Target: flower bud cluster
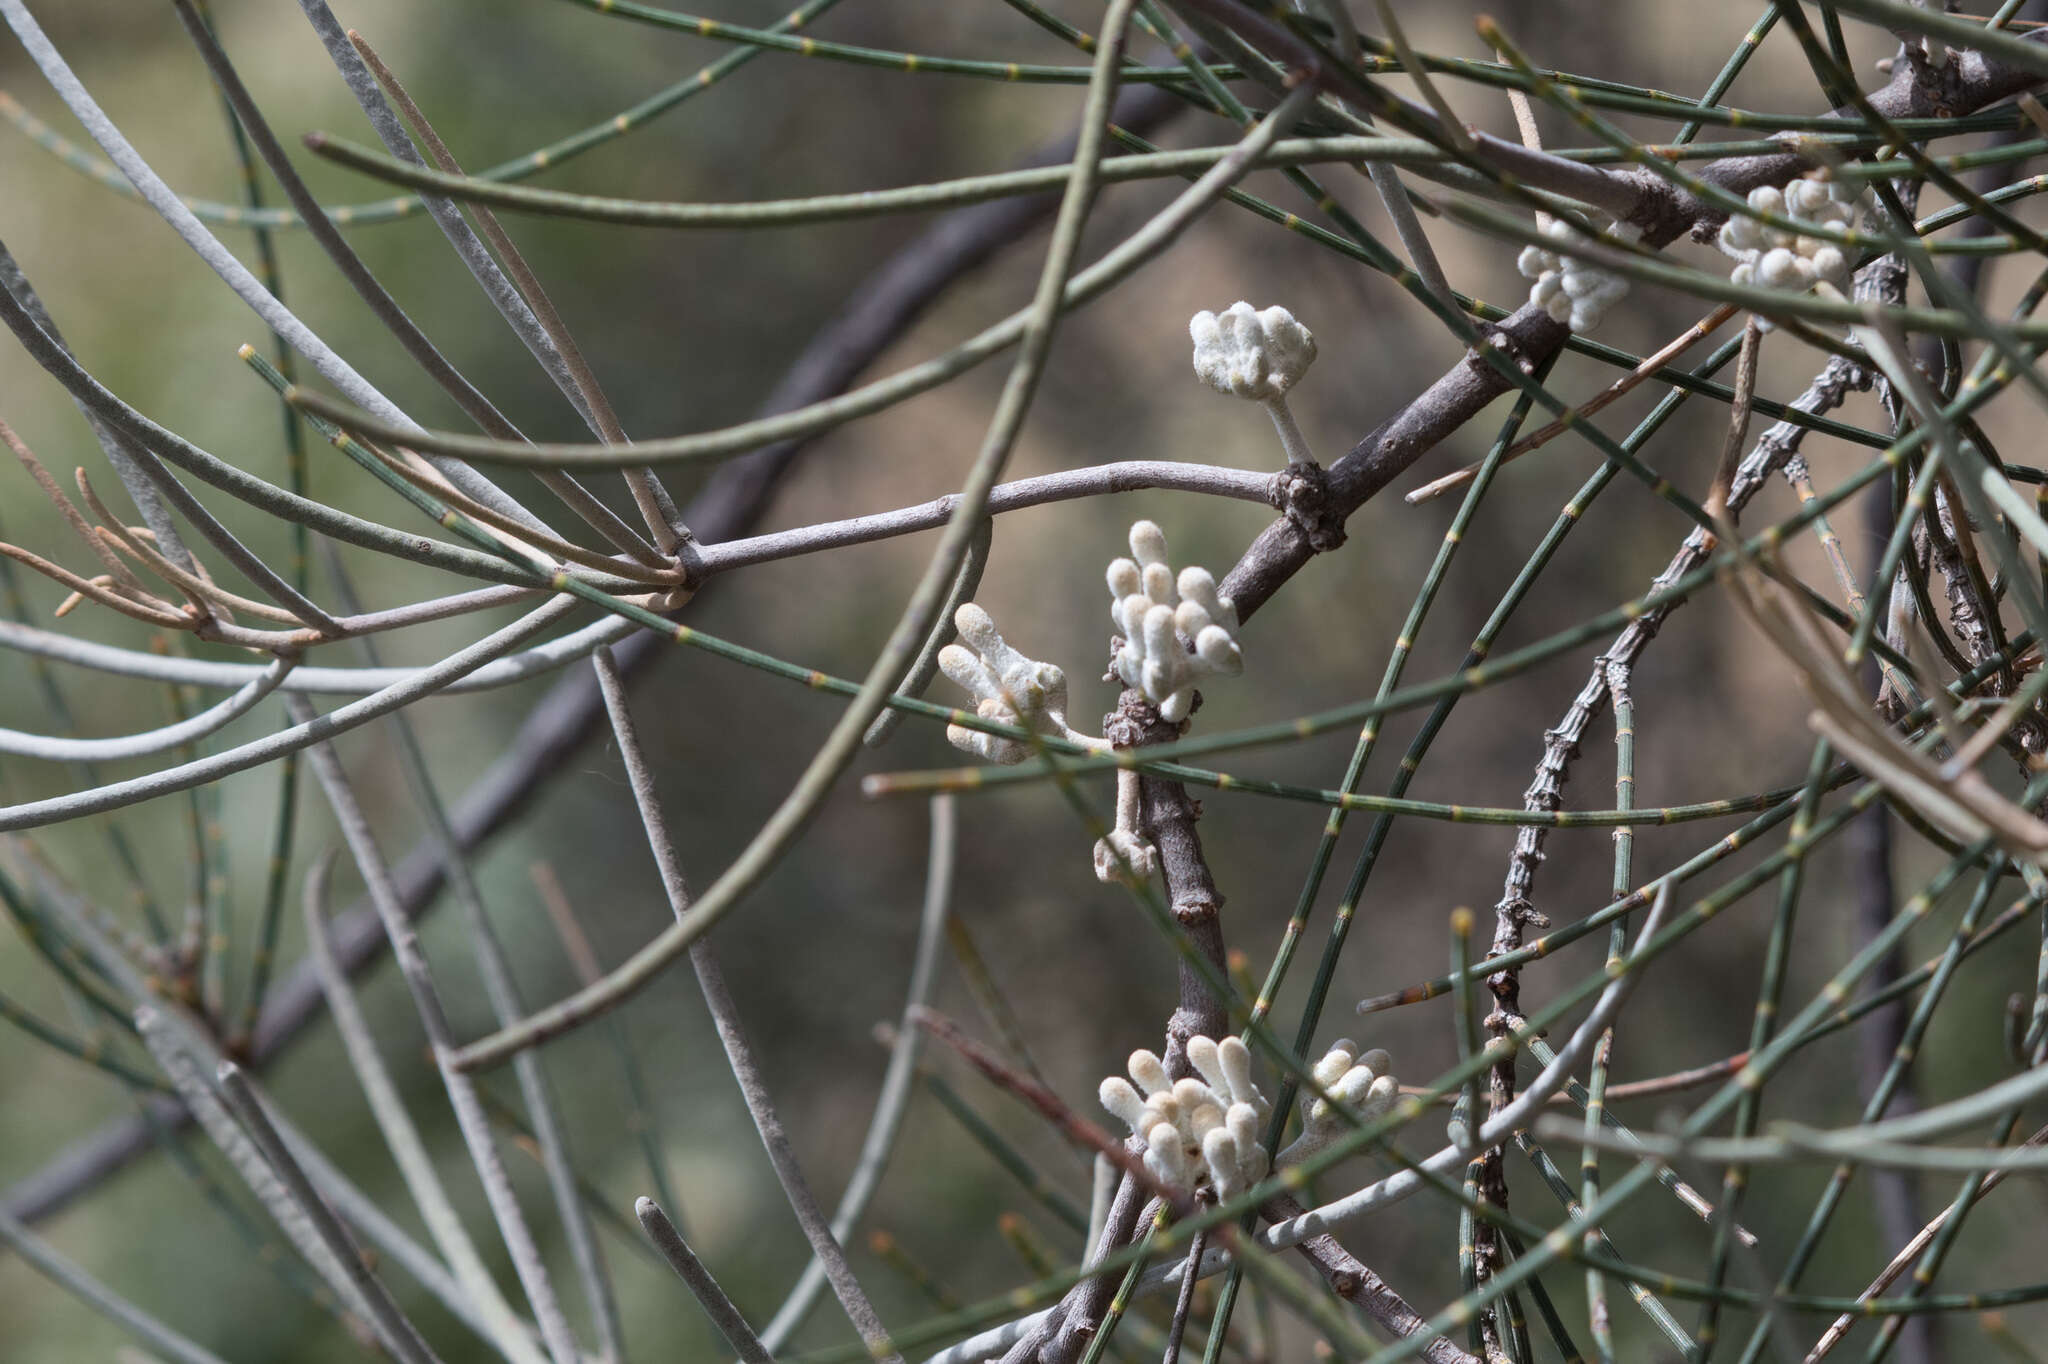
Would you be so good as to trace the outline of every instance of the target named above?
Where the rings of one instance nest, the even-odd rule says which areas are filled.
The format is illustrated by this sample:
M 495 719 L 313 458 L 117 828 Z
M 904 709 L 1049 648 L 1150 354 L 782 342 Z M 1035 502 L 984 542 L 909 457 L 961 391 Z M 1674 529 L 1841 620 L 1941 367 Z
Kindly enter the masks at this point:
M 1317 350 L 1313 334 L 1284 307 L 1275 305 L 1260 312 L 1241 300 L 1221 313 L 1199 311 L 1190 321 L 1194 368 L 1200 380 L 1220 393 L 1266 402 L 1281 398 L 1299 380 L 1316 358 Z
M 939 666 L 948 677 L 976 698 L 976 712 L 981 718 L 1058 737 L 1071 735 L 1066 723 L 1067 683 L 1062 669 L 1027 657 L 1003 640 L 987 610 L 972 602 L 960 604 L 953 617 L 962 643 L 948 644 L 939 654 Z M 1005 766 L 1023 761 L 1029 750 L 1021 741 L 949 724 L 945 735 L 954 746 Z
M 1399 1084 L 1392 1074 L 1390 1054 L 1381 1049 L 1360 1052 L 1357 1042 L 1340 1038 L 1311 1069 L 1312 1076 L 1324 1092 L 1363 1121 L 1370 1122 L 1389 1111 L 1399 1094 Z M 1352 1127 L 1333 1103 L 1308 1092 L 1302 1098 L 1303 1127 L 1297 1139 L 1278 1154 L 1275 1164 L 1295 1163 L 1326 1148 Z
M 1799 293 L 1825 282 L 1845 291 L 1852 270 L 1843 249 L 1833 242 L 1764 224 L 1752 218 L 1734 215 L 1721 228 L 1717 239 L 1720 249 L 1738 262 L 1731 271 L 1731 282 Z M 1749 205 L 1758 212 L 1791 217 L 1835 230 L 1853 229 L 1862 198 L 1850 185 L 1801 178 L 1780 189 L 1770 186 L 1757 187 L 1747 195 Z
M 1244 667 L 1236 635 L 1238 621 L 1233 601 L 1219 595 L 1213 576 L 1205 569 L 1189 565 L 1176 578 L 1168 565 L 1165 535 L 1155 523 L 1140 520 L 1131 528 L 1130 543 L 1135 559 L 1117 559 L 1108 566 L 1107 580 L 1112 600 L 1111 616 L 1121 635 L 1112 658 L 1112 670 L 1127 686 L 1139 688 L 1169 722 L 1184 720 L 1191 706 L 1195 681 L 1211 673 L 1237 675 Z M 1179 642 L 1182 635 L 1193 643 L 1192 654 Z
M 1529 302 L 1545 309 L 1554 320 L 1568 325 L 1574 332 L 1588 332 L 1596 327 L 1607 309 L 1627 295 L 1629 285 L 1624 277 L 1573 257 L 1568 252 L 1531 245 L 1524 248 L 1517 260 L 1518 271 L 1532 282 Z M 1544 233 L 1562 244 L 1584 233 L 1575 225 L 1561 218 L 1552 218 L 1543 225 Z M 1642 233 L 1635 225 L 1617 222 L 1607 228 L 1607 235 L 1619 241 L 1634 242 Z
M 1142 1048 L 1129 1057 L 1130 1081 L 1115 1075 L 1103 1080 L 1098 1095 L 1104 1108 L 1125 1122 L 1148 1145 L 1143 1157 L 1147 1169 L 1165 1186 L 1186 1195 L 1210 1189 L 1220 1201 L 1230 1199 L 1263 1179 L 1270 1167 L 1259 1136 L 1272 1108 L 1253 1082 L 1248 1048 L 1235 1036 L 1217 1040 L 1198 1036 L 1188 1041 L 1187 1058 L 1201 1077 L 1170 1081 L 1160 1057 Z

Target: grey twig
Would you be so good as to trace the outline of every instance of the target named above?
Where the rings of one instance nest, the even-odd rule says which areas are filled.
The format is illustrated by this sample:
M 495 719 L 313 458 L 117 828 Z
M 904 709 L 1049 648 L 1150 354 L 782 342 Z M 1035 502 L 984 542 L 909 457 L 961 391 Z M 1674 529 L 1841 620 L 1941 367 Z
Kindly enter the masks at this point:
M 453 1046 L 452 1034 L 429 967 L 360 807 L 333 748 L 323 742 L 310 749 L 311 764 L 366 886 L 425 1031 L 469 1153 L 554 1364 L 580 1364 L 581 1357 L 506 1172 L 472 1079 L 452 1070 L 445 1061 Z M 291 698 L 295 721 L 303 727 L 312 723 L 310 708 L 300 698 Z
M 380 1341 L 401 1364 L 437 1364 L 437 1357 L 367 1265 L 338 1220 L 286 1146 L 240 1068 L 226 1060 L 219 1065 L 217 1079 L 223 1095 L 258 1152 L 276 1174 L 312 1229 L 341 1267 L 367 1311 Z
M 875 1108 L 855 1166 L 829 1224 L 834 1241 L 843 1244 L 867 1208 L 895 1146 L 914 1086 L 925 1031 L 913 1025 L 913 1014 L 927 1003 L 933 983 L 951 909 L 957 838 L 957 811 L 954 796 L 940 793 L 930 800 L 931 826 L 924 901 L 909 985 Z M 800 1325 L 826 1278 L 825 1260 L 814 1256 L 763 1334 L 765 1348 L 776 1351 Z
M 806 1181 L 759 1070 L 710 941 L 701 938 L 690 945 L 689 956 L 729 1064 L 782 1188 L 825 1274 L 858 1334 L 879 1360 L 898 1358 L 880 1321 L 855 1278 L 838 1239 Z M 691 897 L 630 712 L 621 677 L 608 649 L 601 648 L 593 653 L 593 663 L 646 836 L 674 915 L 680 921 L 689 909 Z
M 351 1067 L 424 1224 L 479 1314 L 500 1324 L 493 1343 L 512 1364 L 542 1364 L 545 1358 L 534 1346 L 527 1327 L 507 1303 L 451 1203 L 430 1156 L 382 1060 L 347 976 L 335 960 L 327 917 L 326 893 L 334 857 L 331 853 L 317 861 L 307 878 L 304 901 L 309 955 Z
M 774 1359 L 654 1199 L 643 1197 L 636 1201 L 635 1212 L 646 1234 L 696 1298 L 704 1312 L 746 1364 L 772 1364 Z

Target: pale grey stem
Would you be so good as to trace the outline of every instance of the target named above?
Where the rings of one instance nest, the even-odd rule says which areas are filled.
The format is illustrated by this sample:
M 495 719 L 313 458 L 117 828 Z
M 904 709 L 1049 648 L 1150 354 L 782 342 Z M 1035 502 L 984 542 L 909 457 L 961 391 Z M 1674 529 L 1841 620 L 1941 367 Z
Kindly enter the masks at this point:
M 1457 307 L 1455 296 L 1417 215 L 1397 169 L 1385 161 L 1367 162 L 1367 170 L 1398 237 L 1425 286 L 1447 307 Z
M 176 723 L 151 730 L 118 737 L 81 739 L 36 734 L 0 728 L 0 753 L 51 761 L 109 761 L 145 756 L 211 735 L 255 707 L 278 686 L 296 663 L 296 657 L 280 656 L 264 667 L 236 693 L 209 708 Z
M 708 1317 L 746 1364 L 775 1364 L 770 1353 L 655 1200 L 646 1196 L 636 1201 L 635 1213 L 648 1237 L 692 1293 Z
M 145 1006 L 136 1011 L 135 1024 L 144 1044 L 177 1091 L 189 1111 L 305 1261 L 331 1289 L 349 1312 L 366 1321 L 371 1319 L 371 1309 L 331 1243 L 313 1228 L 306 1210 L 291 1195 L 279 1175 L 232 1118 L 202 1074 L 200 1068 L 160 1009 Z
M 1390 220 L 1415 269 L 1433 295 L 1448 307 L 1456 308 L 1455 297 L 1433 249 L 1424 232 L 1396 168 L 1386 161 L 1368 161 L 1365 166 Z M 1344 0 L 1315 0 L 1315 5 L 1332 26 L 1339 58 L 1355 69 L 1363 68 L 1363 53 L 1358 32 Z
M 49 1245 L 19 1221 L 0 1208 L 0 1242 L 21 1256 L 28 1264 L 101 1315 L 118 1324 L 177 1364 L 227 1364 L 220 1357 L 201 1347 L 119 1295 Z
M 149 1027 L 161 1035 L 163 1052 L 189 1075 L 193 1088 L 190 1098 L 201 1108 L 178 1107 L 179 1114 L 211 1112 L 220 1120 L 220 1135 L 246 1146 L 246 1141 L 201 1076 L 200 1065 L 216 1065 L 222 1059 L 211 1037 L 182 1013 L 153 995 L 153 987 L 129 957 L 96 927 L 86 906 L 79 904 L 65 887 L 53 883 L 33 860 L 28 865 L 44 894 L 43 901 L 63 919 L 65 934 L 81 946 L 100 972 L 129 1000 L 148 1001 L 145 1011 L 154 1015 Z M 293 1153 L 331 1204 L 351 1223 L 480 1338 L 491 1340 L 491 1329 L 449 1273 L 336 1168 L 281 1115 L 272 1116 Z M 255 1169 L 267 1172 L 258 1160 Z
M 106 645 L 0 619 L 0 647 L 117 675 L 192 686 L 229 688 L 246 687 L 264 676 L 268 665 L 225 662 L 151 653 Z M 609 616 L 529 650 L 496 659 L 441 689 L 443 694 L 460 694 L 502 687 L 549 672 L 582 658 L 599 644 L 616 642 L 642 627 L 622 617 Z M 308 694 L 364 696 L 418 677 L 424 669 L 403 667 L 317 667 L 302 664 L 282 677 L 278 690 Z M 522 589 L 493 606 L 536 594 Z
M 700 938 L 689 945 L 689 957 L 735 1079 L 789 1203 L 848 1318 L 877 1360 L 900 1360 L 850 1266 L 840 1244 L 805 1179 L 757 1065 L 716 956 L 707 938 Z M 630 712 L 623 682 L 608 648 L 595 650 L 592 660 L 652 855 L 676 920 L 683 920 L 692 898 Z
M 928 1000 L 950 911 L 955 865 L 957 815 L 954 796 L 943 792 L 930 800 L 931 826 L 925 892 L 911 976 L 876 1107 L 854 1169 L 829 1226 L 834 1239 L 843 1244 L 870 1203 L 894 1147 L 914 1088 L 917 1066 L 925 1030 L 914 1025 L 911 1013 Z M 767 1350 L 776 1351 L 802 1323 L 825 1280 L 825 1262 L 814 1256 L 762 1335 Z
M 1270 416 L 1280 439 L 1290 466 L 1307 466 L 1316 464 L 1312 449 L 1297 423 L 1285 399 L 1283 395 L 1262 402 Z
M 517 1059 L 514 1068 L 521 1095 L 594 1326 L 599 1353 L 605 1361 L 624 1359 L 624 1342 L 611 1282 L 580 1193 L 557 1103 L 537 1052 L 526 1052 Z M 434 784 L 415 729 L 405 711 L 399 711 L 389 719 L 406 779 L 425 822 L 427 835 L 440 852 L 447 882 L 460 908 L 475 962 L 498 1025 L 507 1026 L 524 1017 L 524 1006 L 507 957 L 485 907 L 482 894 Z M 328 569 L 343 604 L 354 610 L 358 604 L 345 569 L 331 545 L 323 544 L 328 556 Z M 359 646 L 372 666 L 380 662 L 374 641 L 365 637 Z
M 565 358 L 526 301 L 453 202 L 444 197 L 421 194 L 422 202 L 482 291 L 594 434 L 603 435 L 598 418 L 585 398 Z M 302 11 L 383 145 L 392 156 L 423 168 L 427 166 L 375 78 L 323 0 L 299 0 Z M 543 479 L 553 492 L 616 546 L 637 557 L 660 563 L 660 553 L 571 476 Z
M 1152 489 L 1194 492 L 1275 506 L 1277 496 L 1273 474 L 1171 461 L 1123 461 L 1021 479 L 997 485 L 989 491 L 986 510 L 992 516 L 1070 499 Z M 880 513 L 704 545 L 700 549 L 699 571 L 711 575 L 754 564 L 850 546 L 943 527 L 959 502 L 955 493 L 915 505 Z
M 545 1357 L 535 1346 L 525 1325 L 507 1302 L 450 1201 L 429 1154 L 385 1066 L 346 973 L 335 959 L 329 934 L 325 904 L 332 854 L 317 862 L 307 878 L 304 900 L 308 953 L 353 1072 L 418 1211 L 461 1288 L 481 1316 L 495 1323 L 491 1338 L 499 1353 L 512 1364 L 545 1364 Z
M 239 1066 L 223 1060 L 216 1075 L 223 1096 L 258 1152 L 275 1172 L 313 1230 L 337 1260 L 369 1311 L 369 1318 L 382 1344 L 402 1364 L 438 1364 L 438 1358 L 363 1260 L 333 1211 L 329 1209 L 285 1144 Z
M 276 759 L 390 713 L 436 691 L 515 647 L 576 607 L 575 598 L 557 597 L 505 628 L 394 685 L 324 715 L 232 749 L 128 779 L 53 798 L 0 807 L 0 832 L 30 828 L 117 808 L 191 788 Z
M 451 1030 L 415 928 L 405 913 L 387 867 L 337 756 L 329 744 L 317 741 L 308 752 L 312 768 L 326 796 L 388 937 L 393 955 L 418 1012 L 471 1159 L 554 1364 L 581 1364 L 581 1358 L 547 1271 L 515 1195 L 473 1081 L 445 1064 L 453 1045 Z M 297 728 L 310 730 L 314 723 L 309 704 L 295 696 L 287 701 Z
M 248 269 L 220 243 L 171 188 L 157 175 L 96 103 L 20 0 L 0 0 L 0 13 L 60 99 L 146 201 L 269 328 L 294 348 L 330 383 L 366 409 L 395 424 L 418 430 L 409 417 L 357 372 L 264 287 Z M 531 527 L 542 528 L 542 523 L 491 481 L 458 459 L 429 457 L 458 488 L 476 500 Z
M 928 1357 L 922 1364 L 974 1364 L 995 1358 L 1063 1311 L 1063 1305 L 1056 1305 L 988 1329 Z M 1188 1266 L 1187 1259 L 1177 1259 L 1168 1264 L 1156 1266 L 1141 1275 L 1135 1289 L 1136 1294 L 1147 1295 L 1178 1290 Z M 1213 1246 L 1205 1251 L 1197 1273 L 1199 1278 L 1208 1278 L 1229 1268 L 1233 1262 L 1231 1255 Z
M 1554 1058 L 1516 1099 L 1487 1120 L 1470 1146 L 1448 1145 L 1418 1164 L 1422 1172 L 1443 1174 L 1459 1168 L 1469 1157 L 1470 1149 L 1498 1145 L 1537 1117 L 1590 1051 L 1639 981 L 1644 948 L 1651 942 L 1672 897 L 1669 881 L 1664 882 L 1644 919 L 1625 970 L 1605 988 L 1591 1011 Z M 1404 1199 L 1428 1185 L 1423 1173 L 1407 1169 L 1258 1233 L 1259 1243 L 1274 1250 L 1288 1247 L 1377 1209 Z

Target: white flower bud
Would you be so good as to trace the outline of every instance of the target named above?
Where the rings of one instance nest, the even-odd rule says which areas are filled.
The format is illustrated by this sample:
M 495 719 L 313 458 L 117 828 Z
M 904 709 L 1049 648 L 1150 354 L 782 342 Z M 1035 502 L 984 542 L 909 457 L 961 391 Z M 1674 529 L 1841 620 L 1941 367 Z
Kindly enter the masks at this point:
M 1132 559 L 1120 558 L 1112 561 L 1108 567 L 1107 580 L 1110 593 L 1114 602 L 1143 592 L 1143 578 L 1139 566 Z
M 1144 1101 L 1130 1082 L 1119 1076 L 1110 1076 L 1103 1080 L 1097 1093 L 1102 1107 L 1124 1122 L 1135 1135 L 1145 1130 L 1148 1114 Z
M 1244 1042 L 1235 1036 L 1228 1036 L 1217 1045 L 1218 1060 L 1226 1078 L 1228 1096 L 1235 1103 L 1259 1103 L 1263 1101 L 1253 1080 L 1250 1053 Z
M 1221 626 L 1212 624 L 1201 630 L 1196 639 L 1197 655 L 1215 671 L 1230 675 L 1242 673 L 1243 665 L 1241 650 L 1228 631 Z
M 1228 1080 L 1221 1065 L 1217 1043 L 1204 1035 L 1189 1039 L 1186 1050 L 1188 1061 L 1214 1092 L 1227 1097 L 1231 1092 Z
M 1133 1052 L 1127 1060 L 1128 1073 L 1146 1095 L 1171 1092 L 1172 1084 L 1158 1056 L 1148 1050 L 1140 1049 Z
M 1284 308 L 1276 306 L 1258 312 L 1242 300 L 1220 314 L 1203 311 L 1190 320 L 1194 368 L 1201 381 L 1222 393 L 1265 401 L 1280 399 L 1302 376 L 1317 357 L 1313 335 Z
M 1766 287 L 1778 289 L 1797 289 L 1810 282 L 1800 258 L 1790 249 L 1779 247 L 1766 252 L 1757 263 L 1756 280 Z
M 1140 565 L 1165 562 L 1167 554 L 1166 538 L 1158 525 L 1148 520 L 1140 520 L 1132 525 L 1129 535 L 1129 542 L 1135 558 Z

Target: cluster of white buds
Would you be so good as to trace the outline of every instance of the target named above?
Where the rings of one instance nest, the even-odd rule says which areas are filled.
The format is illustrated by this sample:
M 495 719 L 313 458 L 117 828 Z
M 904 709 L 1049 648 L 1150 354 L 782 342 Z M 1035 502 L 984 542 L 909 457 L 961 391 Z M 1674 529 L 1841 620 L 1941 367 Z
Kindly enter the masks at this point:
M 1595 329 L 1606 310 L 1628 294 L 1627 278 L 1571 256 L 1568 252 L 1531 245 L 1524 248 L 1517 260 L 1518 271 L 1532 282 L 1529 302 L 1544 309 L 1554 320 L 1568 325 L 1575 333 Z M 1585 234 L 1573 222 L 1551 216 L 1540 224 L 1545 235 L 1561 243 Z M 1616 221 L 1605 230 L 1609 238 L 1632 243 L 1642 235 L 1640 227 Z
M 1140 520 L 1131 527 L 1130 544 L 1136 560 L 1119 558 L 1108 565 L 1107 582 L 1112 599 L 1111 616 L 1122 636 L 1111 661 L 1115 673 L 1127 686 L 1139 688 L 1169 722 L 1184 720 L 1192 703 L 1194 682 L 1211 673 L 1235 675 L 1243 670 L 1243 657 L 1235 636 L 1239 621 L 1232 600 L 1219 595 L 1214 578 L 1207 570 L 1193 565 L 1181 570 L 1177 579 L 1168 565 L 1166 537 L 1155 523 Z M 1193 643 L 1192 654 L 1179 642 L 1182 635 Z
M 1838 289 L 1847 289 L 1851 268 L 1843 248 L 1829 241 L 1764 224 L 1745 216 L 1730 216 L 1716 238 L 1720 249 L 1738 262 L 1730 273 L 1732 283 L 1800 293 L 1824 282 Z M 1853 228 L 1863 198 L 1854 188 L 1838 183 L 1799 178 L 1782 189 L 1760 186 L 1747 196 L 1751 209 L 1794 218 L 1835 230 Z
M 1061 668 L 1028 658 L 1004 641 L 987 610 L 971 602 L 958 606 L 953 619 L 963 644 L 950 644 L 940 651 L 939 664 L 945 675 L 977 698 L 976 712 L 981 718 L 1054 736 L 1082 739 L 1066 726 L 1067 684 Z M 1027 757 L 1028 747 L 1021 741 L 949 724 L 945 735 L 954 746 L 1000 764 L 1015 764 Z
M 1277 305 L 1259 312 L 1241 300 L 1220 314 L 1202 310 L 1190 320 L 1194 370 L 1200 380 L 1220 393 L 1258 401 L 1268 409 L 1290 464 L 1313 464 L 1313 453 L 1286 403 L 1285 394 L 1303 376 L 1318 354 L 1313 334 L 1285 308 Z
M 1129 1057 L 1130 1080 L 1111 1075 L 1100 1084 L 1099 1102 L 1148 1144 L 1143 1163 L 1162 1184 L 1185 1195 L 1209 1188 L 1220 1201 L 1236 1196 L 1264 1178 L 1270 1166 L 1259 1133 L 1272 1108 L 1252 1080 L 1250 1053 L 1241 1040 L 1228 1036 L 1220 1042 L 1199 1035 L 1188 1042 L 1187 1057 L 1202 1079 L 1170 1080 L 1158 1055 L 1141 1049 Z
M 1311 1074 L 1323 1091 L 1366 1123 L 1386 1114 L 1399 1095 L 1399 1086 L 1391 1071 L 1391 1057 L 1382 1049 L 1360 1052 L 1357 1043 L 1349 1039 L 1338 1039 L 1311 1070 Z M 1303 1127 L 1297 1139 L 1278 1154 L 1275 1164 L 1295 1163 L 1328 1147 L 1351 1127 L 1331 1102 L 1312 1094 L 1302 1095 Z

